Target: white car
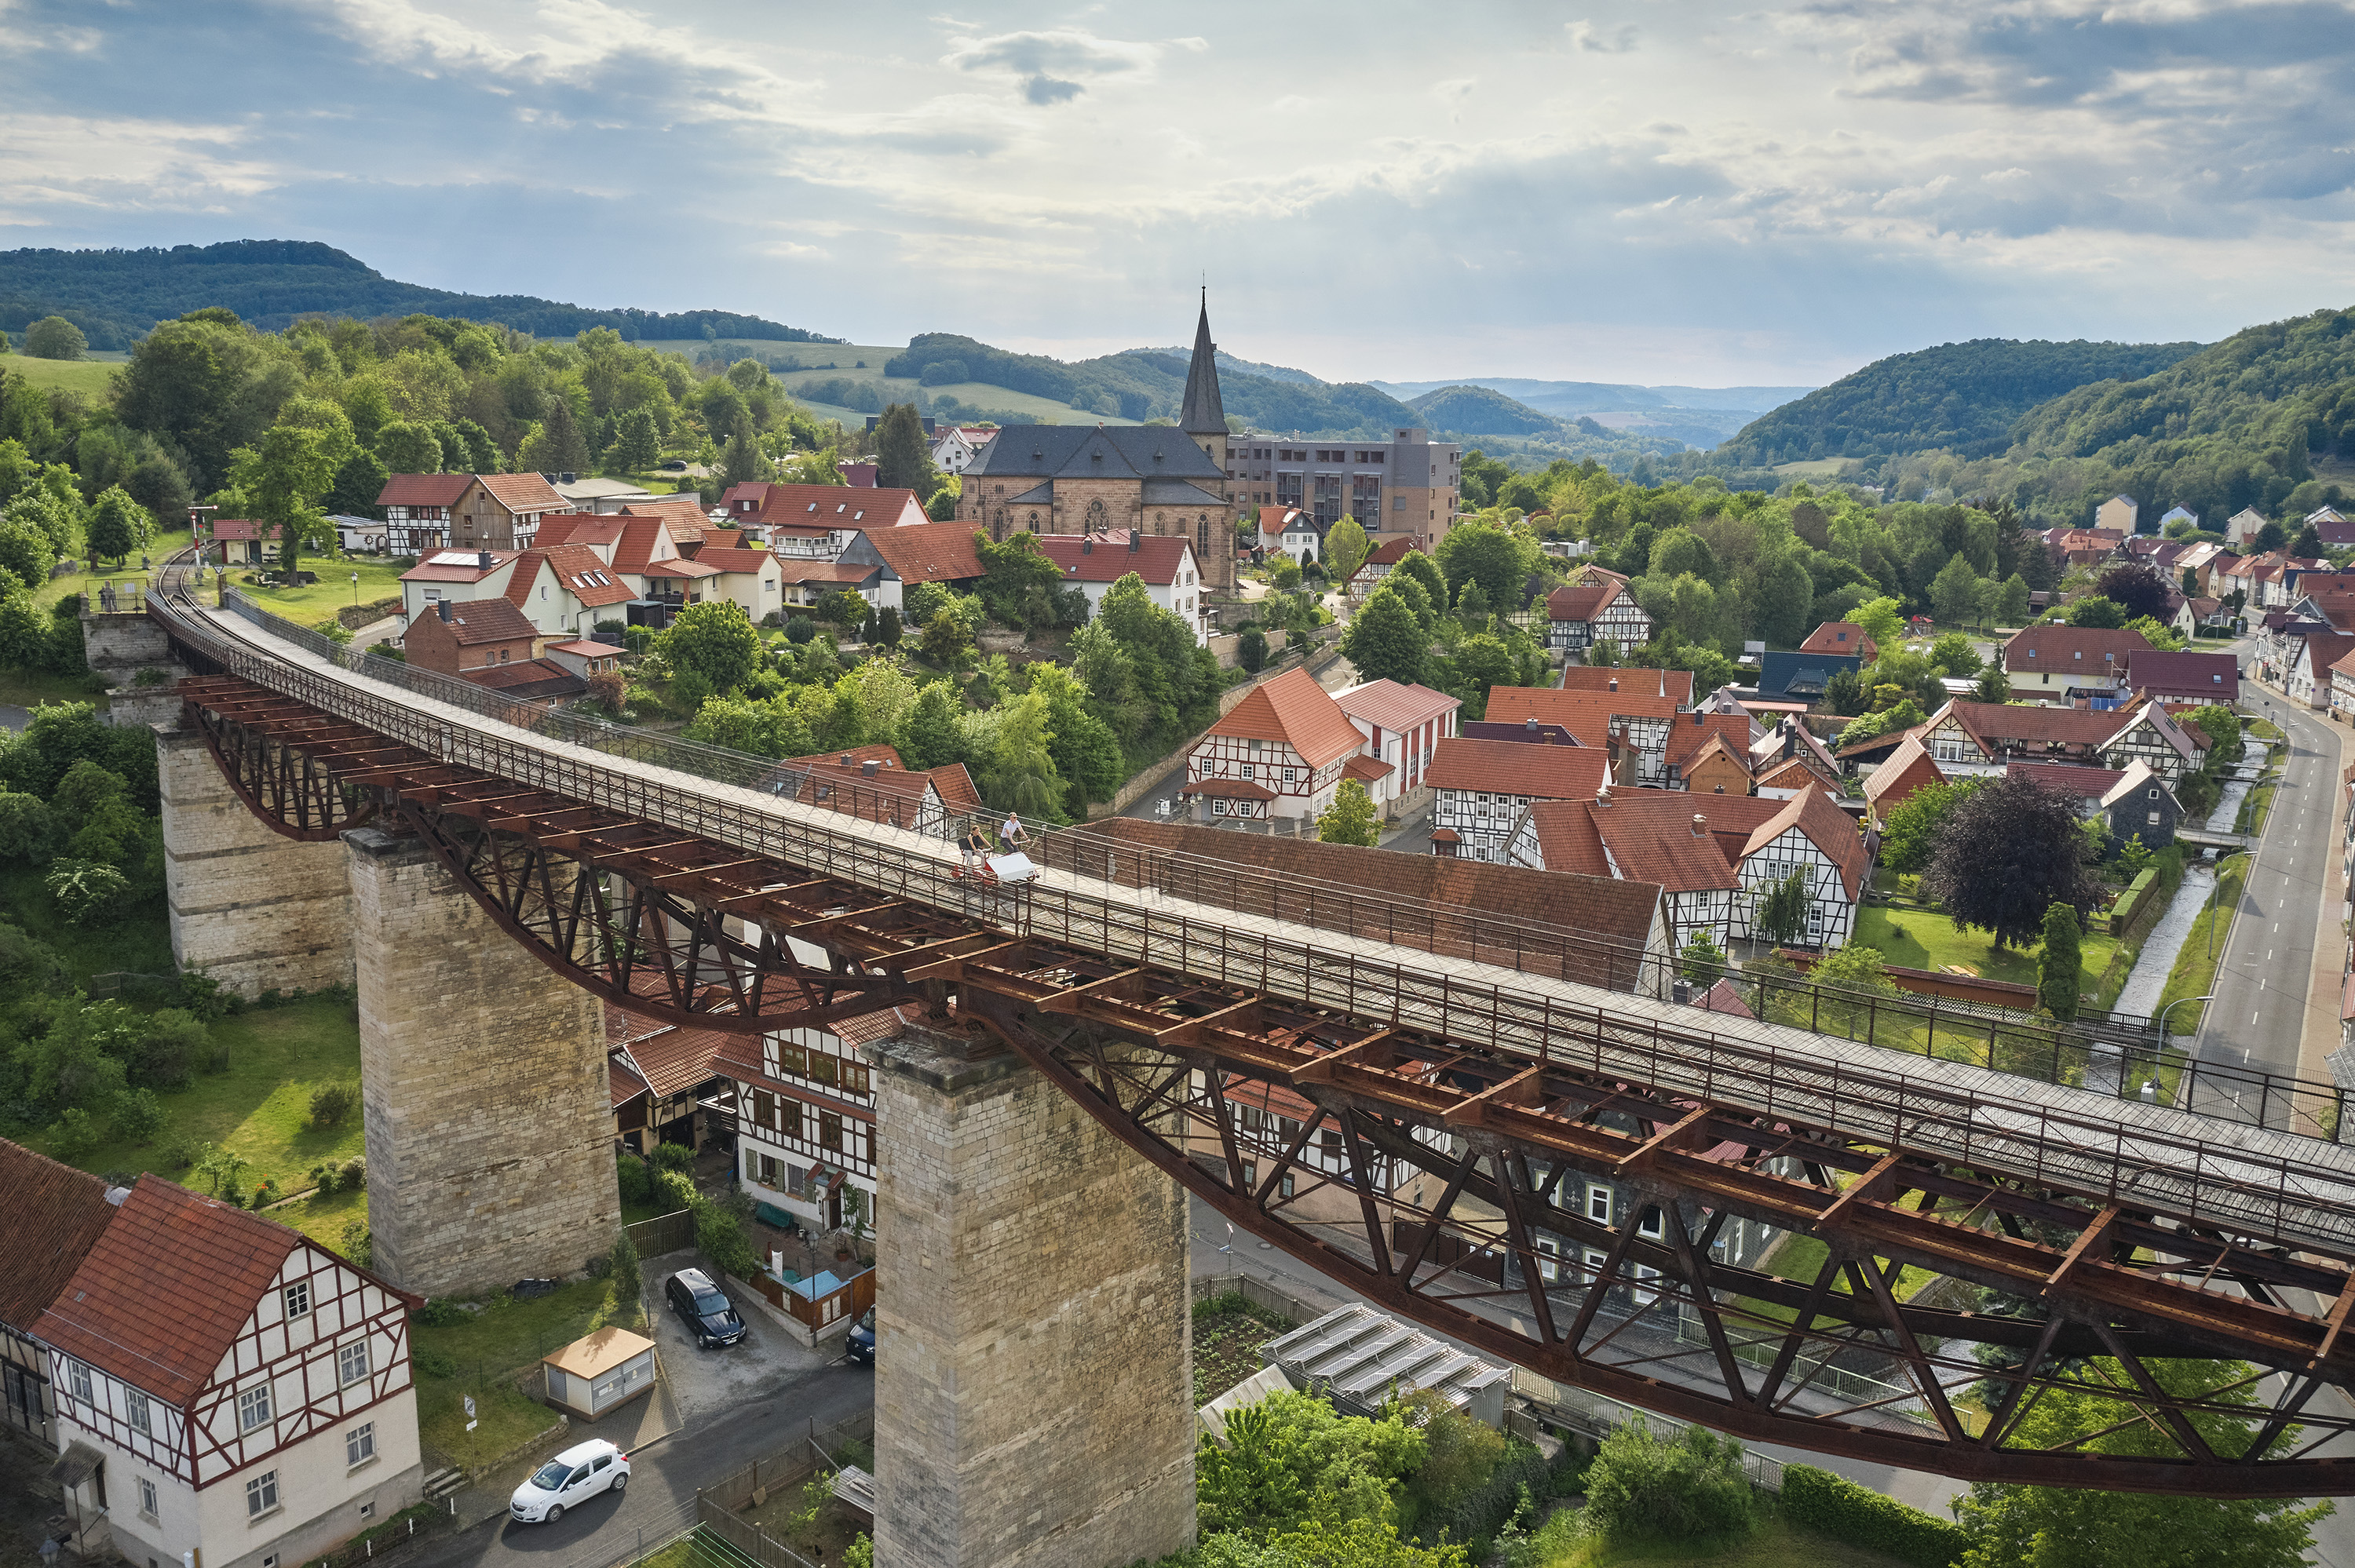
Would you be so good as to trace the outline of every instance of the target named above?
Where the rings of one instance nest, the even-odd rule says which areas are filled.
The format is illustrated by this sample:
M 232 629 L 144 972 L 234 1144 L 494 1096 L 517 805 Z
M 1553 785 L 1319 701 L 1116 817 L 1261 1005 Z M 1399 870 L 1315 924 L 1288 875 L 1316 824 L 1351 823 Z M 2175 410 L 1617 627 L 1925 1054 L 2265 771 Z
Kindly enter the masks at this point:
M 549 1461 L 515 1490 L 510 1500 L 510 1518 L 520 1522 L 555 1522 L 570 1509 L 603 1491 L 623 1492 L 630 1476 L 630 1458 L 610 1441 L 595 1439 L 578 1444 Z

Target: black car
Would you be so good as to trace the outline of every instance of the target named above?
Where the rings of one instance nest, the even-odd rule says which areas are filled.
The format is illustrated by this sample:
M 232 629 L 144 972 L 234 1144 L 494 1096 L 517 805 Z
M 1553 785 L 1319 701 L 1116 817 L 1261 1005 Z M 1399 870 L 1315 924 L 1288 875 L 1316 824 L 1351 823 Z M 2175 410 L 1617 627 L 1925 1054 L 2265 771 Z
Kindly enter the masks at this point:
M 701 1349 L 732 1345 L 745 1337 L 746 1326 L 727 1298 L 700 1269 L 687 1269 L 672 1275 L 666 1284 L 666 1295 L 672 1308 L 688 1327 Z
M 876 1329 L 876 1311 L 871 1306 L 860 1318 L 848 1332 L 846 1342 L 846 1355 L 853 1361 L 872 1367 L 875 1363 Z

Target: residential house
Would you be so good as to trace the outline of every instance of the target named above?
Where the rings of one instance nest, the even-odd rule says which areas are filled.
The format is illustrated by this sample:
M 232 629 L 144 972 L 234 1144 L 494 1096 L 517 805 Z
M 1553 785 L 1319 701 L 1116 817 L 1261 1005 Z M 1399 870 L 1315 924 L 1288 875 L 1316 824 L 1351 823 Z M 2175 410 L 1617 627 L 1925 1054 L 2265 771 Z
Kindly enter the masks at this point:
M 2171 705 L 2232 705 L 2240 694 L 2240 668 L 2235 655 L 2224 652 L 2169 652 L 2146 648 L 2129 654 L 2126 683 L 2138 699 L 2158 700 Z
M 1261 535 L 1263 541 L 1273 540 L 1274 547 L 1304 567 L 1322 560 L 1324 535 L 1328 524 L 1320 526 L 1307 512 L 1295 508 L 1275 509 L 1279 514 L 1271 520 L 1268 508 L 1261 512 Z
M 2343 722 L 2355 723 L 2355 652 L 2350 652 L 2328 666 L 2330 676 L 2329 709 L 2331 716 Z
M 1752 938 L 1757 904 L 1769 887 L 1796 871 L 1805 874 L 1809 899 L 1802 939 L 1806 945 L 1828 950 L 1842 947 L 1855 928 L 1856 916 L 1867 880 L 1868 859 L 1857 823 L 1821 789 L 1803 789 L 1795 793 L 1774 817 L 1753 829 L 1736 866 L 1742 891 L 1734 904 L 1734 937 Z
M 756 1202 L 792 1216 L 803 1229 L 822 1235 L 858 1220 L 871 1227 L 877 1214 L 877 1095 L 862 1046 L 898 1036 L 909 1020 L 896 1009 L 759 1035 L 726 1035 L 713 1065 L 734 1084 L 737 1162 L 742 1189 Z
M 615 1065 L 646 1087 L 643 1116 L 635 1118 L 643 1130 L 641 1150 L 650 1153 L 655 1144 L 669 1142 L 698 1150 L 726 1134 L 728 1118 L 727 1075 L 715 1065 L 715 1058 L 731 1038 L 716 1031 L 682 1028 L 636 1015 L 608 1004 L 605 1010 L 610 1077 Z
M 962 474 L 996 430 L 972 427 L 950 427 L 938 432 L 931 452 L 934 466 L 944 473 Z
M 408 1313 L 423 1304 L 291 1229 L 149 1174 L 139 1179 L 32 1332 L 48 1350 L 63 1480 L 79 1512 L 86 1500 L 105 1512 L 112 1548 L 132 1563 L 201 1562 L 205 1568 L 277 1568 L 314 1558 L 420 1500 L 422 1471 L 408 1342 Z
M 2156 851 L 2173 843 L 2183 810 L 2169 782 L 2147 762 L 2137 760 L 2129 765 L 2099 804 L 2108 822 L 2113 847 L 2137 837 L 2145 849 Z
M 600 673 L 619 673 L 622 650 L 619 645 L 593 641 L 574 640 L 546 644 L 541 655 L 573 674 L 584 678 Z
M 1737 796 L 1699 803 L 1656 791 L 1605 790 L 1590 801 L 1545 801 L 1521 810 L 1508 837 L 1506 863 L 1548 872 L 1654 883 L 1664 891 L 1673 945 L 1679 950 L 1704 934 L 1722 950 L 1748 916 L 1736 906 L 1749 898 L 1735 865 L 1755 831 L 1786 812 L 1787 802 Z
M 1855 654 L 1863 665 L 1877 662 L 1879 649 L 1874 640 L 1859 626 L 1843 620 L 1822 622 L 1803 641 L 1796 652 L 1805 654 Z
M 279 527 L 251 519 L 217 519 L 205 525 L 199 546 L 206 546 L 206 557 L 217 566 L 238 565 L 266 566 L 277 563 L 282 535 Z
M 783 603 L 788 609 L 814 607 L 828 594 L 846 591 L 858 593 L 872 607 L 880 599 L 885 569 L 880 560 L 857 564 L 837 562 L 797 561 L 788 556 L 777 556 L 776 565 Z
M 1141 578 L 1153 602 L 1184 620 L 1199 646 L 1207 645 L 1206 590 L 1189 542 L 1176 535 L 1148 535 L 1135 530 L 1119 530 L 1108 535 L 1053 535 L 1034 536 L 1042 554 L 1062 569 L 1067 585 L 1080 588 L 1087 597 L 1092 614 L 1100 609 L 1106 594 L 1114 583 L 1132 572 Z
M 2126 672 L 2131 654 L 2150 649 L 2142 634 L 2127 630 L 2100 630 L 2048 623 L 2024 628 L 2006 641 L 2002 654 L 2015 702 L 2067 705 L 2078 700 L 2114 700 L 2128 693 Z
M 1695 705 L 1694 677 L 1690 672 L 1637 667 L 1594 666 L 1573 664 L 1566 665 L 1556 686 L 1565 692 L 1615 694 L 1622 691 L 1650 692 L 1675 699 L 1678 712 L 1690 712 Z
M 1782 715 L 1774 727 L 1762 732 L 1750 747 L 1750 766 L 1756 795 L 1785 800 L 1799 793 L 1839 792 L 1844 769 L 1822 741 L 1795 716 Z
M 460 551 L 433 551 L 400 576 L 403 621 L 412 623 L 444 601 L 465 603 L 506 597 L 524 552 Z M 537 571 L 527 574 L 527 584 L 536 580 Z
M 1361 755 L 1345 765 L 1345 776 L 1359 777 L 1378 808 L 1388 811 L 1424 788 L 1425 776 L 1439 742 L 1455 734 L 1461 700 L 1417 684 L 1408 685 L 1382 679 L 1353 685 L 1335 694 L 1334 700 L 1364 739 Z
M 559 476 L 550 486 L 565 501 L 570 510 L 582 514 L 603 514 L 617 513 L 629 506 L 659 501 L 661 495 L 634 482 L 591 476 L 568 479 Z
M 2286 664 L 2283 685 L 2288 700 L 2318 711 L 2328 708 L 2332 694 L 2331 669 L 2355 649 L 2355 636 L 2332 632 L 2318 632 L 2301 639 L 2294 657 Z
M 943 839 L 956 838 L 969 820 L 982 811 L 982 800 L 962 762 L 926 770 L 907 768 L 893 746 L 878 744 L 782 761 L 753 787 L 802 802 L 853 815 L 868 821 Z
M 594 630 L 601 620 L 624 620 L 633 591 L 613 575 L 607 561 L 586 544 L 546 542 L 553 520 L 543 523 L 540 546 L 533 553 L 545 564 L 545 571 L 534 570 L 529 561 L 521 562 L 508 579 L 507 597 L 547 634 L 578 637 Z
M 2315 527 L 2321 544 L 2327 548 L 2344 548 L 2355 545 L 2355 523 L 2340 514 L 2332 506 L 2325 505 L 2307 514 L 2303 522 Z
M 2006 779 L 2024 779 L 2068 799 L 2078 817 L 2092 817 L 2102 810 L 2102 801 L 2126 775 L 2123 769 L 2061 764 L 2010 762 L 2002 774 Z
M 2271 521 L 2252 507 L 2246 507 L 2228 519 L 2225 530 L 2225 542 L 2232 550 L 2243 552 L 2254 550 L 2257 534 Z
M 1486 715 L 1488 724 L 1559 726 L 1583 746 L 1613 754 L 1614 780 L 1625 786 L 1665 786 L 1668 782 L 1668 736 L 1678 717 L 1677 703 L 1662 685 L 1647 683 L 1639 677 L 1615 691 L 1571 690 L 1497 686 L 1491 689 Z
M 403 657 L 415 667 L 461 676 L 486 667 L 533 661 L 540 656 L 543 634 L 503 596 L 464 602 L 444 599 L 410 622 L 401 638 Z
M 1400 536 L 1383 541 L 1373 549 L 1343 586 L 1345 593 L 1353 605 L 1361 604 L 1406 556 L 1415 549 L 1415 541 L 1412 537 Z
M 1433 846 L 1434 854 L 1496 863 L 1506 863 L 1506 848 L 1523 809 L 1543 800 L 1592 801 L 1611 784 L 1612 772 L 1605 751 L 1587 746 L 1531 745 L 1458 736 L 1440 741 L 1427 776 L 1434 792 Z
M 734 484 L 722 494 L 721 506 L 730 523 L 764 539 L 779 555 L 805 559 L 835 559 L 855 534 L 870 529 L 922 525 L 931 522 L 914 491 L 902 488 L 850 488 L 843 486 L 760 482 Z
M 1751 770 L 1750 747 L 1757 737 L 1758 727 L 1747 714 L 1701 714 L 1679 715 L 1668 730 L 1663 752 L 1664 783 L 1668 789 L 1697 794 L 1748 796 L 1755 784 Z
M 0 1191 L 8 1194 L 0 1213 L 0 1423 L 29 1436 L 45 1450 L 55 1449 L 51 1421 L 56 1410 L 48 1353 L 33 1337 L 34 1325 L 75 1273 L 112 1217 L 126 1191 L 12 1142 L 0 1139 Z
M 707 600 L 723 599 L 737 604 L 755 625 L 762 624 L 769 616 L 781 615 L 785 606 L 781 582 L 782 575 L 776 557 L 764 548 L 715 545 L 708 538 L 692 557 L 697 564 L 715 568 L 718 575 L 701 583 L 702 597 Z
M 866 529 L 850 541 L 837 559 L 837 566 L 873 566 L 879 567 L 872 589 L 859 589 L 876 608 L 904 608 L 905 590 L 922 582 L 936 582 L 961 591 L 971 589 L 984 573 L 975 543 L 976 530 L 971 523 L 948 522 Z
M 2184 573 L 2190 574 L 2195 592 L 2203 596 L 2211 593 L 2211 581 L 2215 569 L 2229 557 L 2223 547 L 2212 542 L 2202 541 L 2190 545 L 2175 559 L 2169 568 L 2179 588 Z
M 542 658 L 521 663 L 509 663 L 464 672 L 463 677 L 471 683 L 515 699 L 535 702 L 559 702 L 580 697 L 588 692 L 586 682 L 560 662 Z
M 1179 798 L 1196 800 L 1199 820 L 1316 817 L 1329 807 L 1348 759 L 1360 754 L 1366 739 L 1347 713 L 1305 668 L 1295 668 L 1258 684 L 1204 736 L 1188 759 L 1187 780 Z
M 683 539 L 680 534 L 687 520 L 680 516 L 625 509 L 613 519 L 620 526 L 609 559 L 609 572 L 629 588 L 640 604 L 652 602 L 667 607 L 667 611 L 649 619 L 649 624 L 667 625 L 667 614 L 703 598 L 708 580 L 720 575 L 720 567 L 699 564 L 686 551 L 685 543 L 700 541 L 700 527 Z M 592 535 L 602 536 L 602 528 L 591 530 Z
M 1582 651 L 1607 639 L 1622 651 L 1647 642 L 1653 633 L 1650 619 L 1636 602 L 1626 578 L 1597 567 L 1583 567 L 1583 580 L 1553 590 L 1547 598 L 1548 647 L 1557 651 Z
M 2229 631 L 2232 616 L 2215 598 L 2197 596 L 2183 600 L 2177 609 L 2170 627 L 2179 635 L 2188 640 L 2204 635 L 2222 634 Z
M 2265 609 L 2288 609 L 2296 602 L 2296 583 L 2307 573 L 2328 569 L 2327 563 L 2275 553 L 2259 558 L 2249 575 L 2253 604 Z
M 2130 537 L 2137 530 L 2136 524 L 2139 507 L 2137 500 L 2123 494 L 2117 494 L 2102 503 L 2096 510 L 2095 521 L 2097 528 L 2116 532 Z
M 1953 701 L 1923 726 L 1926 742 L 1942 770 L 1949 776 L 1991 777 L 2016 761 L 2070 763 L 2122 769 L 2137 758 L 2146 760 L 2170 781 L 2200 765 L 2200 755 L 2209 744 L 2204 734 L 2179 724 L 2157 701 L 2115 710 L 2066 709 Z
M 388 547 L 392 555 L 421 556 L 453 544 L 452 512 L 471 485 L 473 475 L 461 473 L 391 474 L 375 503 L 387 514 Z
M 2200 527 L 2200 513 L 2179 504 L 2172 507 L 2160 517 L 2159 525 L 2162 534 L 2178 523 L 2181 523 L 2195 530 Z
M 1856 673 L 1861 667 L 1859 655 L 1774 651 L 1762 652 L 1757 689 L 1762 703 L 1796 703 L 1801 712 L 1822 699 L 1832 678 L 1842 672 Z
M 1862 787 L 1869 821 L 1876 829 L 1885 827 L 1890 813 L 1921 789 L 1946 780 L 1918 731 L 1908 732 L 1901 746 L 1865 779 Z
M 338 548 L 346 554 L 386 555 L 389 534 L 388 525 L 374 519 L 341 514 L 331 514 L 327 520 L 336 533 Z

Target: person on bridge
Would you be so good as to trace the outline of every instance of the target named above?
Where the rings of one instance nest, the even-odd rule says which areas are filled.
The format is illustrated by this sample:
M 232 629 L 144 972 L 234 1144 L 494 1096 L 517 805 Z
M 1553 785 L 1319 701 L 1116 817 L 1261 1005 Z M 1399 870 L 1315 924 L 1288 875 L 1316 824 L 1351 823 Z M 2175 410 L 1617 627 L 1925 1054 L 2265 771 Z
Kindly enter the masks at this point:
M 961 840 L 964 871 L 969 874 L 977 871 L 991 847 L 987 831 L 979 821 L 975 821 Z
M 1027 846 L 1028 835 L 1017 812 L 1010 812 L 1001 829 L 999 835 L 1001 841 L 1007 849 L 1018 851 Z

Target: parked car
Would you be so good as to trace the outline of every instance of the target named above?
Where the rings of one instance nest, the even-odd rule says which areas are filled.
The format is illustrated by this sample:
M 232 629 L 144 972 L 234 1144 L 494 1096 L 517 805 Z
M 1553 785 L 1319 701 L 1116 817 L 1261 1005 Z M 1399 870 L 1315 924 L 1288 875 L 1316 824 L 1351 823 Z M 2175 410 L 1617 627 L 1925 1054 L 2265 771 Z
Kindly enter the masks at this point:
M 699 1348 L 709 1349 L 731 1345 L 745 1338 L 746 1327 L 728 1298 L 700 1269 L 688 1268 L 671 1275 L 666 1286 L 666 1299 L 694 1335 Z
M 846 1354 L 853 1361 L 872 1367 L 875 1362 L 876 1330 L 876 1311 L 871 1306 L 849 1330 L 846 1341 Z
M 602 1492 L 622 1493 L 629 1480 L 630 1457 L 609 1440 L 592 1439 L 577 1445 L 549 1461 L 515 1490 L 510 1499 L 510 1517 L 519 1522 L 556 1522 L 568 1510 Z

